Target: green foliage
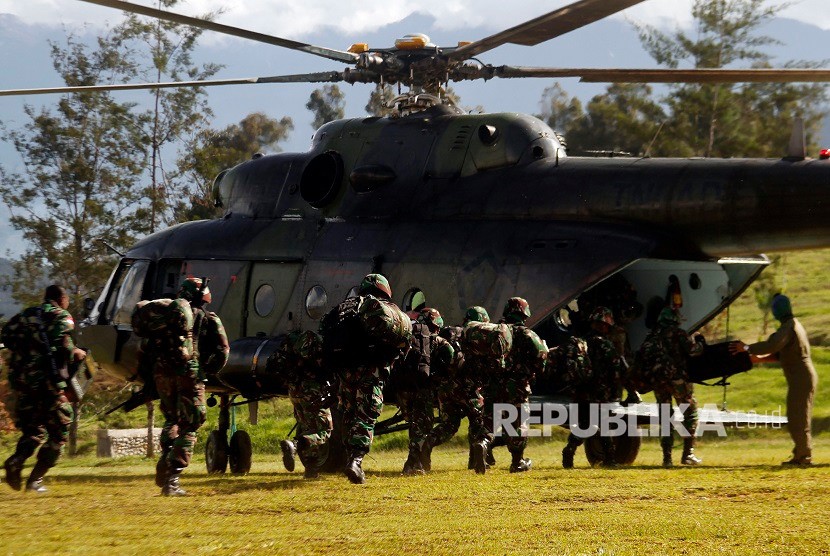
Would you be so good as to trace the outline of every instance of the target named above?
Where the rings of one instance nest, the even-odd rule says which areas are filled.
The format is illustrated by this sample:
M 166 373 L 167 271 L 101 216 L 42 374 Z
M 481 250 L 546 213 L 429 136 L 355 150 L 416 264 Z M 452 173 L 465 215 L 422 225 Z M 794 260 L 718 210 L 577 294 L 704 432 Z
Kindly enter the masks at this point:
M 164 154 L 170 147 L 188 136 L 192 136 L 207 126 L 213 114 L 208 104 L 205 90 L 200 87 L 180 87 L 169 89 L 151 89 L 153 108 L 147 113 L 146 130 L 150 147 L 149 185 L 145 189 L 149 203 L 147 232 L 154 232 L 159 225 L 169 225 L 177 221 L 176 216 L 187 206 L 191 194 L 190 185 L 173 179 L 180 171 L 172 172 L 164 167 Z M 215 64 L 197 65 L 193 63 L 191 54 L 203 29 L 183 25 L 159 19 L 146 19 L 130 13 L 124 22 L 115 29 L 115 33 L 134 48 L 132 55 L 137 64 L 146 59 L 140 70 L 140 75 L 148 82 L 205 80 L 214 75 L 222 66 Z M 159 0 L 159 8 L 168 9 L 178 4 L 180 0 Z M 213 12 L 201 17 L 211 21 L 219 12 Z
M 188 153 L 180 157 L 178 164 L 182 178 L 191 188 L 188 194 L 190 201 L 189 205 L 180 204 L 176 219 L 180 221 L 215 217 L 219 215 L 213 201 L 213 181 L 220 172 L 247 160 L 264 149 L 280 150 L 278 143 L 286 139 L 294 127 L 292 119 L 286 116 L 278 120 L 261 113 L 251 113 L 237 124 L 231 125 L 222 130 L 204 129 L 197 133 L 188 147 Z
M 112 265 L 111 258 L 98 242 L 105 241 L 120 248 L 132 243 L 136 232 L 143 228 L 140 204 L 143 194 L 139 181 L 146 159 L 142 129 L 147 119 L 136 113 L 133 103 L 116 103 L 107 92 L 83 92 L 62 96 L 54 111 L 26 106 L 25 111 L 30 120 L 21 130 L 3 130 L 3 138 L 13 144 L 25 166 L 25 173 L 21 175 L 0 167 L 0 193 L 12 214 L 11 222 L 29 244 L 28 250 L 14 263 L 13 297 L 26 305 L 41 299 L 44 280 L 62 283 L 71 295 L 73 308 L 79 307 L 81 298 L 94 294 L 105 282 Z M 120 37 L 112 34 L 98 39 L 98 50 L 92 51 L 69 35 L 65 49 L 52 42 L 52 56 L 55 67 L 67 85 L 92 85 L 117 77 L 134 76 L 135 68 Z
M 344 95 L 337 85 L 325 85 L 321 89 L 317 89 L 312 92 L 306 106 L 314 115 L 312 126 L 315 130 L 328 122 L 343 118 L 345 114 L 345 108 Z

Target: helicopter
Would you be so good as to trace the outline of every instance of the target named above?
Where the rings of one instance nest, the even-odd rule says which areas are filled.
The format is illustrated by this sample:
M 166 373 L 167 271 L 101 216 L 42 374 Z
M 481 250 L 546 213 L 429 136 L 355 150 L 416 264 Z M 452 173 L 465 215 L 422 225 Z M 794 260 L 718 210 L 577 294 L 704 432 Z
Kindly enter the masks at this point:
M 205 443 L 208 472 L 247 472 L 252 450 L 245 431 L 231 432 L 231 409 L 239 395 L 248 403 L 286 393 L 278 370 L 267 364 L 290 330 L 316 329 L 323 315 L 354 292 L 362 277 L 374 271 L 386 275 L 403 311 L 438 307 L 447 322 L 461 322 L 465 309 L 473 304 L 495 309 L 516 294 L 527 299 L 534 311 L 527 323 L 551 343 L 569 332 L 569 321 L 587 292 L 597 292 L 614 279 L 630 283 L 641 305 L 662 307 L 670 296 L 681 296 L 685 330 L 695 331 L 731 305 L 770 262 L 763 252 L 830 246 L 830 160 L 806 158 L 803 126 L 796 124 L 785 159 L 672 159 L 568 156 L 563 138 L 540 119 L 519 113 L 466 114 L 442 96 L 447 82 L 504 78 L 575 77 L 596 82 L 828 82 L 830 69 L 577 69 L 487 65 L 477 57 L 505 43 L 533 46 L 612 15 L 644 0 L 581 0 L 485 38 L 448 47 L 434 46 L 425 35 L 407 35 L 386 49 L 357 44 L 342 52 L 118 0 L 82 1 L 299 51 L 346 65 L 345 69 L 294 75 L 181 82 L 103 85 L 0 91 L 0 95 L 250 84 L 306 83 L 397 84 L 410 90 L 394 99 L 394 115 L 336 120 L 317 129 L 309 151 L 258 156 L 222 172 L 214 181 L 213 198 L 226 211 L 221 218 L 180 224 L 147 236 L 122 255 L 98 299 L 89 301 L 77 340 L 94 351 L 97 363 L 128 380 L 134 380 L 138 340 L 132 333 L 130 318 L 137 301 L 174 296 L 183 276 L 209 277 L 214 310 L 221 316 L 231 343 L 230 362 L 220 373 L 208 377 L 207 390 L 219 399 L 219 424 Z M 626 323 L 627 336 L 635 350 L 648 332 L 648 314 Z M 638 437 L 624 452 L 632 462 L 640 443 Z M 251 405 L 251 422 L 256 422 L 256 405 Z

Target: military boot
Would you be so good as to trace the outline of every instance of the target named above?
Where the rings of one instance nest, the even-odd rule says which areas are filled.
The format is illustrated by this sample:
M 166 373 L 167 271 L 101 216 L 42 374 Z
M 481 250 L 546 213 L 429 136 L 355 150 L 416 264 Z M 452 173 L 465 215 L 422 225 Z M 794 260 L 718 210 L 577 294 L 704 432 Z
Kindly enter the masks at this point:
M 155 476 L 155 483 L 158 488 L 163 488 L 166 482 L 168 473 L 168 462 L 167 464 L 168 451 L 163 451 L 156 465 Z
M 668 468 L 673 467 L 672 455 L 673 441 L 671 437 L 663 437 L 661 440 L 661 445 L 663 456 L 662 465 L 664 468 Z
M 364 453 L 353 453 L 350 458 L 344 471 L 345 476 L 354 484 L 364 484 L 366 481 L 365 474 L 361 466 Z
M 164 485 L 163 486 L 161 492 L 162 496 L 185 496 L 187 495 L 186 491 L 181 488 L 179 483 L 180 475 L 184 468 L 170 468 Z
M 472 445 L 473 465 L 474 470 L 478 474 L 485 474 L 487 469 L 486 456 L 489 443 L 486 439 Z
M 513 473 L 525 472 L 530 470 L 532 465 L 532 460 L 528 458 L 523 458 L 523 453 L 519 452 L 515 453 L 512 453 L 512 462 L 509 471 Z
M 601 466 L 607 468 L 614 468 L 618 467 L 616 460 L 616 448 L 612 437 L 601 437 L 601 443 L 603 450 L 603 456 Z
M 4 463 L 5 475 L 5 480 L 11 488 L 18 491 L 21 490 L 22 485 L 21 472 L 23 468 L 24 460 L 23 460 L 15 455 L 11 455 Z
M 40 461 L 38 461 L 33 468 L 26 484 L 26 491 L 31 492 L 44 493 L 48 491 L 43 484 L 43 478 L 50 467 Z
M 402 472 L 403 475 L 422 475 L 426 473 L 421 463 L 418 453 L 414 451 L 410 451 L 409 455 L 404 465 Z
M 562 465 L 564 469 L 572 469 L 574 466 L 574 457 L 578 446 L 570 442 L 562 449 Z
M 488 446 L 487 453 L 485 458 L 485 462 L 489 468 L 490 467 L 495 466 L 496 462 L 493 452 L 494 447 L 492 443 Z
M 428 439 L 423 445 L 421 449 L 420 456 L 420 461 L 421 465 L 425 472 L 431 472 L 431 455 L 433 448 L 431 443 Z
M 627 396 L 625 400 L 621 402 L 621 405 L 625 407 L 631 405 L 638 404 L 642 402 L 642 398 L 640 394 L 635 390 L 627 390 Z
M 280 442 L 280 448 L 281 448 L 283 464 L 287 471 L 293 472 L 295 468 L 295 457 L 297 452 L 295 443 L 289 439 L 285 439 Z
M 684 447 L 682 456 L 681 460 L 681 464 L 686 465 L 697 465 L 702 463 L 702 459 L 694 455 L 694 437 L 690 438 L 684 438 Z

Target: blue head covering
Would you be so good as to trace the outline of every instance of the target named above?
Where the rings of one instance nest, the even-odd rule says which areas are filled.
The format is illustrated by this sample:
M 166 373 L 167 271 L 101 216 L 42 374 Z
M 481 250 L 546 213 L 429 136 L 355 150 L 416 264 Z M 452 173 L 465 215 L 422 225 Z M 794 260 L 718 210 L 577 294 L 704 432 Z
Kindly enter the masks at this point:
M 781 321 L 788 316 L 792 316 L 792 311 L 790 299 L 786 296 L 781 294 L 776 294 L 773 298 L 771 306 L 771 310 L 773 315 L 777 320 Z

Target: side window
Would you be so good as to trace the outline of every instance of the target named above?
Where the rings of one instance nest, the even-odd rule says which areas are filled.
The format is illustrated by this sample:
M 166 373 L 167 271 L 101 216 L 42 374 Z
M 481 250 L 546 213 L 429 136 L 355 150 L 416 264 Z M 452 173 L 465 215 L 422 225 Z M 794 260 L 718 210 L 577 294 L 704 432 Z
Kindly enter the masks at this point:
M 418 311 L 426 307 L 426 300 L 425 295 L 421 289 L 417 288 L 411 288 L 404 294 L 402 308 L 405 312 Z
M 140 302 L 146 276 L 151 262 L 143 259 L 134 261 L 124 261 L 113 283 L 104 314 L 107 323 L 119 325 L 130 325 L 131 316 L 136 304 Z

